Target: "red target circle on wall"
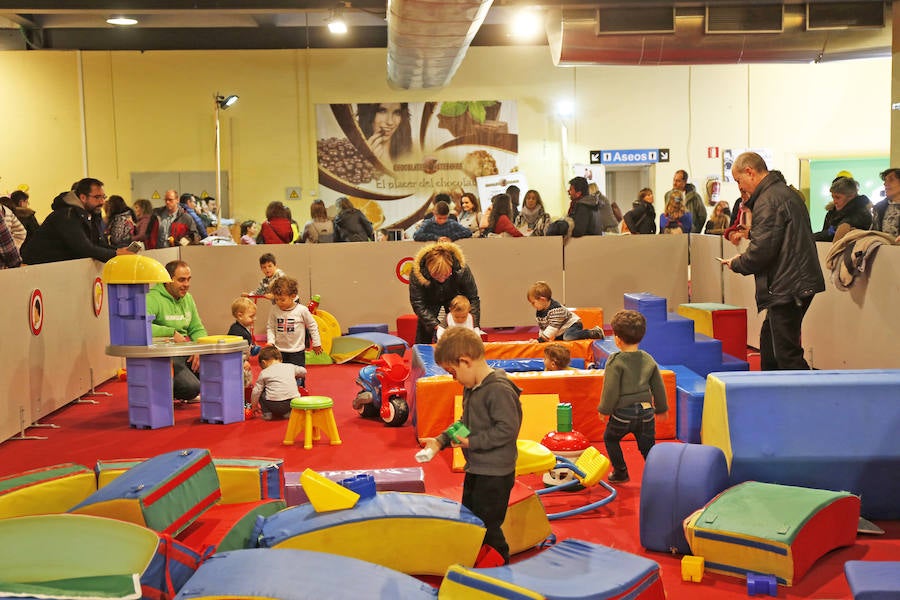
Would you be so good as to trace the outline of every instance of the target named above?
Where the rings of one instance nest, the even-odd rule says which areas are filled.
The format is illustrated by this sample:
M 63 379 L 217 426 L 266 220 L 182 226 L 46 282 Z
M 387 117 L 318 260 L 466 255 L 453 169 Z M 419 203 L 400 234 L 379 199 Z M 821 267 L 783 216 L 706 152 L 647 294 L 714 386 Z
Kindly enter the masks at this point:
M 101 278 L 97 277 L 94 281 L 92 291 L 93 308 L 95 316 L 99 317 L 102 311 L 104 296 L 104 290 Z
M 32 334 L 36 336 L 40 334 L 41 332 L 44 320 L 44 305 L 41 291 L 36 289 L 32 292 L 29 304 L 29 324 Z
M 408 285 L 409 283 L 413 265 L 413 257 L 405 257 L 398 262 L 395 268 L 395 272 L 398 279 L 403 283 Z

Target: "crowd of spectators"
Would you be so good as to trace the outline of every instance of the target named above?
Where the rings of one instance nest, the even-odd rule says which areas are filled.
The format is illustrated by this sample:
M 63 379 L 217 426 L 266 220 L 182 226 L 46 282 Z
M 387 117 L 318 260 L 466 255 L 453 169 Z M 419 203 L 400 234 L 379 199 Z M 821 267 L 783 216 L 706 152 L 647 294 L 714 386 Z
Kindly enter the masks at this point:
M 399 240 L 450 241 L 472 237 L 582 236 L 611 234 L 698 233 L 721 234 L 734 244 L 750 236 L 752 215 L 740 197 L 730 209 L 726 201 L 710 203 L 710 212 L 683 169 L 674 175 L 672 189 L 665 193 L 665 208 L 657 220 L 652 189 L 643 188 L 626 212 L 584 177 L 573 177 L 568 183 L 569 204 L 564 215 L 550 215 L 537 189 L 522 192 L 515 184 L 486 200 L 457 186 L 433 196 L 412 218 L 376 231 L 366 207 L 375 203 L 340 197 L 329 207 L 320 198 L 311 203 L 309 219 L 302 227 L 293 217 L 290 208 L 279 200 L 267 204 L 264 221 L 243 220 L 233 238 L 220 217 L 217 199 L 166 190 L 163 206 L 155 208 L 148 199 L 136 199 L 131 207 L 121 195 L 106 196 L 101 181 L 86 177 L 55 198 L 50 213 L 41 225 L 29 202 L 29 194 L 20 188 L 0 200 L 0 268 L 87 257 L 104 261 L 139 244 L 146 249 L 201 243 L 277 244 Z M 887 233 L 900 243 L 900 169 L 890 168 L 881 173 L 885 194 L 876 204 L 859 192 L 859 184 L 848 171 L 841 171 L 830 186 L 831 198 L 821 230 L 815 233 L 816 241 L 833 241 L 849 229 L 870 229 Z

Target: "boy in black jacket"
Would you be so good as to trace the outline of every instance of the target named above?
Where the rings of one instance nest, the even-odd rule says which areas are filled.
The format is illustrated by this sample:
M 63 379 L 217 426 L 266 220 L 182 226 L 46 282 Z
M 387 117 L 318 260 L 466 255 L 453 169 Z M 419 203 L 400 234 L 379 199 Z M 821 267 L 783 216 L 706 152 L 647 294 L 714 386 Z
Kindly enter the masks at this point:
M 446 432 L 435 438 L 422 438 L 422 444 L 435 453 L 451 445 L 461 447 L 466 460 L 462 503 L 484 522 L 486 529 L 484 544 L 496 550 L 508 565 L 510 549 L 501 530 L 514 481 L 517 452 L 516 442 L 522 419 L 522 410 L 519 398 L 521 390 L 508 379 L 504 371 L 492 369 L 485 360 L 483 342 L 473 330 L 456 327 L 447 330 L 435 348 L 435 361 L 453 376 L 464 387 L 461 423 L 471 432 L 454 442 Z

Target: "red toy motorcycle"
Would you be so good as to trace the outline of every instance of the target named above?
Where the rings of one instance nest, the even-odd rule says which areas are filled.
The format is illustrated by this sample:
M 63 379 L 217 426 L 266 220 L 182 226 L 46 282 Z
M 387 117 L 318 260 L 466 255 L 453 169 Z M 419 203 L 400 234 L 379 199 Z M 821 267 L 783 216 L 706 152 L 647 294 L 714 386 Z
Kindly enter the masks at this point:
M 407 420 L 409 413 L 406 390 L 404 384 L 410 373 L 409 367 L 398 354 L 384 354 L 371 365 L 367 365 L 360 370 L 356 382 L 363 388 L 353 400 L 353 407 L 362 417 L 372 417 L 379 416 L 387 426 L 395 427 L 403 425 Z

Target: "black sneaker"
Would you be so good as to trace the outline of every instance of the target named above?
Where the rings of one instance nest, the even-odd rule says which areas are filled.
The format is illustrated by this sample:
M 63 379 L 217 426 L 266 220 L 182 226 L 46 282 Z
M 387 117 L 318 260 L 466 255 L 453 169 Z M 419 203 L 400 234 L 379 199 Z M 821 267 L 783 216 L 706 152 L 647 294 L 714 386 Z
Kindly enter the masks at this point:
M 603 330 L 600 326 L 593 326 L 589 331 L 592 339 L 604 339 L 605 336 Z
M 261 418 L 266 421 L 272 421 L 273 419 L 273 414 L 270 412 L 264 412 L 261 414 Z
M 608 480 L 611 483 L 627 483 L 630 479 L 627 470 L 613 470 L 613 472 L 609 475 Z

